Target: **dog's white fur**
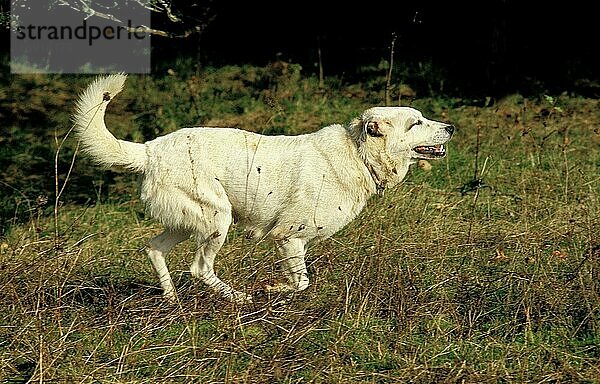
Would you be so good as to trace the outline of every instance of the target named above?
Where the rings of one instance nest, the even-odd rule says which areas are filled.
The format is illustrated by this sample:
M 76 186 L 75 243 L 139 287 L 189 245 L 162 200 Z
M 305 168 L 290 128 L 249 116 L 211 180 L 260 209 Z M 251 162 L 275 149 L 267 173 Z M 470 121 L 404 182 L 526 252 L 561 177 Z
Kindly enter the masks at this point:
M 148 243 L 147 253 L 158 275 L 165 297 L 174 300 L 176 292 L 164 258 L 172 247 L 195 234 L 198 249 L 190 268 L 191 273 L 227 299 L 240 302 L 251 301 L 251 296 L 234 289 L 216 276 L 213 267 L 215 257 L 224 242 L 229 228 L 234 218 L 246 227 L 248 238 L 272 238 L 280 255 L 287 283 L 267 288 L 276 291 L 299 291 L 307 288 L 309 281 L 304 259 L 307 244 L 330 237 L 357 216 L 372 195 L 397 184 L 405 177 L 411 163 L 428 156 L 415 152 L 416 147 L 442 145 L 452 137 L 453 126 L 427 119 L 417 110 L 405 107 L 376 107 L 368 109 L 347 126 L 331 125 L 309 134 L 294 136 L 266 136 L 233 128 L 185 128 L 141 144 L 116 139 L 107 129 L 104 122 L 105 110 L 110 100 L 121 91 L 126 75 L 119 74 L 99 77 L 80 95 L 73 118 L 77 135 L 85 152 L 100 165 L 107 167 L 119 167 L 142 175 L 141 196 L 151 216 L 160 221 L 167 229 Z

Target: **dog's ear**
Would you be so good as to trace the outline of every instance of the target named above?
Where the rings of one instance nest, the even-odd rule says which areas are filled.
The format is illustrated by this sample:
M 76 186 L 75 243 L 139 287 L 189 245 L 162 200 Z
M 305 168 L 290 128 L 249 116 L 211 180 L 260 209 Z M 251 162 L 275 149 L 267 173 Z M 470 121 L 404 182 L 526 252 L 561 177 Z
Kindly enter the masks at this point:
M 373 137 L 382 137 L 383 135 L 379 127 L 379 125 L 377 121 L 370 120 L 364 122 L 364 131 L 369 135 Z

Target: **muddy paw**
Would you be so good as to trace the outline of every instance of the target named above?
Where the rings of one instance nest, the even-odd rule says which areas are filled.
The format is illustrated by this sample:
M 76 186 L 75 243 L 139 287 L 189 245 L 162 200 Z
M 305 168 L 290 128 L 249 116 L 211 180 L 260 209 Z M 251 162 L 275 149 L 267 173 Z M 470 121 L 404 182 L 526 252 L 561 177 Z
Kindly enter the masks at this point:
M 238 291 L 233 291 L 233 292 L 225 297 L 225 298 L 231 302 L 238 304 L 251 304 L 253 301 L 251 296 L 245 293 Z

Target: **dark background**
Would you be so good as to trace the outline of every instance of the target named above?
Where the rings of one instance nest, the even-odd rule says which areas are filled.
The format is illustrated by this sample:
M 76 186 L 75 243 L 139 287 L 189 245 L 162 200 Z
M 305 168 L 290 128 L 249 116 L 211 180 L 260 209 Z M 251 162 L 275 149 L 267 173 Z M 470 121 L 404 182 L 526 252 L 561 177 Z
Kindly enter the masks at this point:
M 446 83 L 444 92 L 451 94 L 489 95 L 517 92 L 574 92 L 593 97 L 600 95 L 598 50 L 600 33 L 597 11 L 592 10 L 592 2 L 574 1 L 556 3 L 507 0 L 475 1 L 367 1 L 352 3 L 313 1 L 283 1 L 276 3 L 249 1 L 243 2 L 220 1 L 173 4 L 174 8 L 190 23 L 197 19 L 208 20 L 202 32 L 186 38 L 167 39 L 153 36 L 153 62 L 158 66 L 179 56 L 194 56 L 200 65 L 253 64 L 261 65 L 279 59 L 301 64 L 305 73 L 317 73 L 318 51 L 320 47 L 325 75 L 343 76 L 348 81 L 361 80 L 361 68 L 389 59 L 391 43 L 395 36 L 394 60 L 398 67 L 418 72 L 419 64 L 428 63 Z M 157 16 L 153 20 L 153 26 L 166 26 L 165 19 Z M 184 22 L 179 28 L 187 28 Z
M 569 92 L 589 97 L 600 97 L 600 62 L 598 55 L 600 36 L 599 12 L 594 9 L 593 2 L 580 0 L 551 2 L 507 0 L 455 1 L 390 1 L 372 0 L 355 2 L 297 1 L 170 0 L 173 11 L 183 22 L 173 24 L 164 13 L 153 13 L 152 27 L 182 35 L 199 25 L 201 30 L 186 37 L 152 37 L 154 70 L 159 73 L 178 59 L 191 58 L 198 63 L 198 67 L 247 64 L 262 65 L 278 60 L 300 64 L 305 74 L 318 74 L 318 53 L 320 49 L 324 76 L 339 76 L 348 82 L 362 82 L 369 74 L 366 68 L 375 68 L 384 60 L 389 60 L 391 43 L 395 40 L 394 59 L 394 75 L 410 85 L 429 75 L 428 82 L 443 81 L 444 86 L 437 87 L 438 94 L 468 96 L 499 96 L 510 93 L 532 94 Z M 117 4 L 112 0 L 97 0 L 95 4 L 105 1 L 109 9 Z M 2 11 L 10 9 L 8 0 L 0 0 Z M 3 40 L 8 42 L 8 32 L 5 28 Z M 8 44 L 1 48 L 7 54 Z

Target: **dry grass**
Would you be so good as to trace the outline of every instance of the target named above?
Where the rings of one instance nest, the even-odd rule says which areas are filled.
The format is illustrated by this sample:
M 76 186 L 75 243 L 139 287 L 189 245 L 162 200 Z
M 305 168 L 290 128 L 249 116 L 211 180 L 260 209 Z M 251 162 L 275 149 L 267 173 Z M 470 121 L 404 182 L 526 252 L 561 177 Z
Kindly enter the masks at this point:
M 411 382 L 416 383 L 563 383 L 600 381 L 600 250 L 599 101 L 565 97 L 529 101 L 515 96 L 486 107 L 458 106 L 450 109 L 433 100 L 415 100 L 415 106 L 454 123 L 460 130 L 450 145 L 449 157 L 434 164 L 430 173 L 414 168 L 403 185 L 381 197 L 374 197 L 359 218 L 330 239 L 309 249 L 310 288 L 290 299 L 259 294 L 264 283 L 276 277 L 275 256 L 268 243 L 250 244 L 235 227 L 217 261 L 217 273 L 236 287 L 256 293 L 255 304 L 241 307 L 215 299 L 185 271 L 193 254 L 192 241 L 179 245 L 168 260 L 179 290 L 179 305 L 168 305 L 161 300 L 155 275 L 141 250 L 146 239 L 161 229 L 144 215 L 139 199 L 124 203 L 101 203 L 85 207 L 67 204 L 58 210 L 58 238 L 54 234 L 54 217 L 34 214 L 29 223 L 12 227 L 0 245 L 0 379 L 9 382 L 92 382 L 123 383 L 192 382 L 205 383 L 339 383 Z M 302 113 L 288 108 L 281 118 L 298 122 Z

